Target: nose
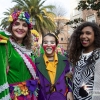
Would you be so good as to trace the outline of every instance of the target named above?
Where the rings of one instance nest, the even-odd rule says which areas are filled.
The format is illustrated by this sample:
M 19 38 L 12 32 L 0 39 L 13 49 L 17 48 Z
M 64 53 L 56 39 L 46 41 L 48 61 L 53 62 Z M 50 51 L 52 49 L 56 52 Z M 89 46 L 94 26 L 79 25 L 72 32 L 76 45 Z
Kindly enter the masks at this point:
M 80 37 L 85 38 L 86 36 L 86 34 L 84 33 L 80 35 L 82 36 Z
M 47 45 L 50 46 L 51 44 L 51 42 L 48 42 Z
M 19 27 L 19 29 L 23 29 L 23 25 L 20 24 Z
M 50 46 L 51 45 L 49 41 L 47 45 Z

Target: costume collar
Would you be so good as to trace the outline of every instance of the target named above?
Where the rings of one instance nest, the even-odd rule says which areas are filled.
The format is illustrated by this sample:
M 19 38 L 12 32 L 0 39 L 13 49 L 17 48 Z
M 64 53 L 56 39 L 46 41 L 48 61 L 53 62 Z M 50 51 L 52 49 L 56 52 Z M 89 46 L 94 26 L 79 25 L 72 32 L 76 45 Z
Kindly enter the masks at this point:
M 26 47 L 25 46 L 21 46 L 16 43 L 10 38 L 10 41 L 13 46 L 13 47 L 18 49 L 22 52 L 28 55 L 29 56 L 31 56 L 32 52 L 33 54 L 32 50 L 26 49 Z
M 64 70 L 66 66 L 68 67 L 69 66 L 67 61 L 66 58 L 67 57 L 62 57 L 61 55 L 57 54 L 58 58 L 57 71 L 56 77 L 55 80 L 56 82 Z M 50 82 L 50 78 L 46 69 L 45 60 L 44 62 L 43 55 L 40 56 L 40 57 L 36 59 L 36 62 L 38 70 L 42 73 L 45 78 Z
M 48 58 L 45 53 L 44 53 L 43 57 L 46 65 L 48 63 L 50 62 L 48 59 Z M 54 61 L 52 62 L 58 62 L 58 58 L 56 52 L 54 55 Z
M 34 63 L 31 58 L 30 58 L 28 54 L 31 54 L 31 51 L 29 50 L 28 50 L 25 48 L 23 48 L 14 42 L 10 39 L 10 41 L 14 48 L 22 58 L 23 59 L 25 64 L 26 64 L 26 66 L 34 79 L 38 78 L 36 76 L 36 67 Z M 28 52 L 26 51 L 30 51 L 30 52 Z
M 54 60 L 51 62 L 49 61 L 47 55 L 46 57 L 45 53 L 43 57 L 45 62 L 46 68 L 47 70 L 52 72 L 56 73 L 56 69 L 58 61 L 58 58 L 56 52 L 54 55 Z

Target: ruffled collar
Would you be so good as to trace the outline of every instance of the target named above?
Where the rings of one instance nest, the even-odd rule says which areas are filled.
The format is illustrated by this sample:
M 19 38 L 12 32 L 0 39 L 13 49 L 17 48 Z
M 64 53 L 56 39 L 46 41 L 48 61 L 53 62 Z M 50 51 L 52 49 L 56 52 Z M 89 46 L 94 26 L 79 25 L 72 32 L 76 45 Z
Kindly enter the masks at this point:
M 16 43 L 11 39 L 10 40 L 10 41 L 13 46 L 13 47 L 18 49 L 23 53 L 29 55 L 27 56 L 31 56 L 32 52 L 33 54 L 32 50 L 26 49 L 26 47 L 25 46 L 21 46 Z

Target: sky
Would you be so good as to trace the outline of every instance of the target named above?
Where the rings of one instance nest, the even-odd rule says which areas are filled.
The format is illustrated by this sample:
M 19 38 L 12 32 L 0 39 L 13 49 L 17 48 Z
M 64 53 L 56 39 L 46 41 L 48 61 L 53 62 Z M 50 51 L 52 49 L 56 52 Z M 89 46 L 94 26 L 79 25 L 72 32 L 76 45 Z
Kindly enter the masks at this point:
M 3 12 L 7 11 L 7 9 L 11 8 L 11 6 L 12 8 L 15 3 L 12 3 L 12 0 L 5 0 L 7 1 L 3 0 L 0 0 L 0 22 L 3 17 L 4 17 Z
M 46 0 L 45 4 L 56 4 L 63 7 L 65 9 L 66 13 L 65 17 L 69 18 L 70 14 L 70 10 L 69 5 L 70 7 L 69 3 L 70 5 L 70 0 Z M 0 22 L 3 17 L 4 17 L 3 12 L 4 12 L 8 11 L 6 10 L 14 6 L 16 4 L 11 1 L 13 0 L 0 0 Z
M 56 6 L 57 5 L 63 8 L 64 8 L 64 9 L 66 13 L 65 17 L 66 16 L 68 19 L 70 16 L 70 1 L 72 0 L 46 0 L 46 2 L 44 3 L 48 4 L 52 4 Z

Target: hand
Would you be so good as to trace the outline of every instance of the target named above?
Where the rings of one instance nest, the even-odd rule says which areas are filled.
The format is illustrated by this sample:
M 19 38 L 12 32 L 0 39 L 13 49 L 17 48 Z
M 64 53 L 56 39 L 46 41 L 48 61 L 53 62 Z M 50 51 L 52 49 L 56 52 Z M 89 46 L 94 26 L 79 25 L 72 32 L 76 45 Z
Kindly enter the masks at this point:
M 73 76 L 72 72 L 69 72 L 64 76 L 69 78 L 72 79 L 73 77 Z
M 6 71 L 7 74 L 9 71 L 9 66 L 7 66 Z
M 73 97 L 73 96 L 72 92 L 68 92 L 67 95 L 67 100 L 74 100 Z
M 85 97 L 88 96 L 88 92 L 86 91 L 85 86 L 82 86 L 79 90 L 79 94 L 81 97 Z

